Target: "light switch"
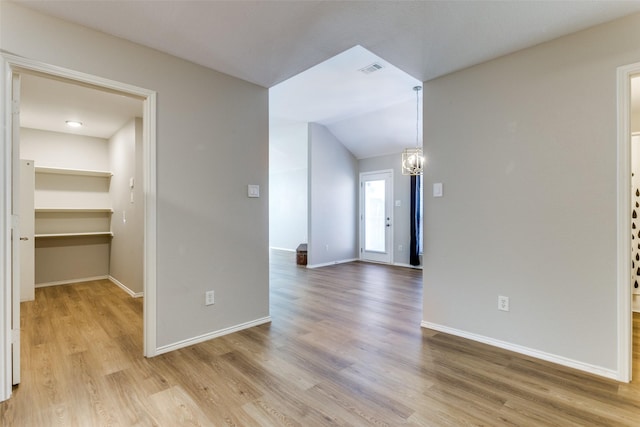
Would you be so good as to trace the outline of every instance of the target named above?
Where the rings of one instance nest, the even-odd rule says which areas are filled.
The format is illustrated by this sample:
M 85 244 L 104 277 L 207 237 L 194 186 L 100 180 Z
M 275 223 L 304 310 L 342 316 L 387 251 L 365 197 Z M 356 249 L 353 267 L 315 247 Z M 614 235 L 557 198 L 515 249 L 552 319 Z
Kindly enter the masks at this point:
M 260 190 L 259 185 L 248 185 L 248 197 L 252 198 L 256 198 L 260 197 Z
M 443 195 L 443 184 L 441 183 L 434 183 L 433 186 L 433 197 L 442 197 Z
M 395 200 L 395 207 L 400 207 L 401 205 L 401 200 Z

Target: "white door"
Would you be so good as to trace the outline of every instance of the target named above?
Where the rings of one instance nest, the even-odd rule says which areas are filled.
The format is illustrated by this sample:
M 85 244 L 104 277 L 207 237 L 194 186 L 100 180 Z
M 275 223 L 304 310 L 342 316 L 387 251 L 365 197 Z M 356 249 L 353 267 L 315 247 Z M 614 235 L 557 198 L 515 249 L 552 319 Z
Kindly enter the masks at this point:
M 21 246 L 19 221 L 20 207 L 19 199 L 20 171 L 19 145 L 20 115 L 19 117 L 20 84 L 20 76 L 15 73 L 12 76 L 12 117 L 11 121 L 12 139 L 12 200 L 11 204 L 12 222 L 12 238 L 11 253 L 12 261 L 11 265 L 12 273 L 12 372 L 12 384 L 17 385 L 20 381 L 20 252 Z
M 35 284 L 34 235 L 34 184 L 35 176 L 33 160 L 20 160 L 20 199 L 19 203 L 20 207 L 19 216 L 20 256 L 20 301 L 33 301 L 35 298 Z
M 381 171 L 369 173 L 361 173 L 360 178 L 360 259 L 367 261 L 372 261 L 386 263 L 392 263 L 392 245 L 393 227 L 392 204 L 393 196 L 392 192 L 393 184 L 393 176 L 392 171 Z

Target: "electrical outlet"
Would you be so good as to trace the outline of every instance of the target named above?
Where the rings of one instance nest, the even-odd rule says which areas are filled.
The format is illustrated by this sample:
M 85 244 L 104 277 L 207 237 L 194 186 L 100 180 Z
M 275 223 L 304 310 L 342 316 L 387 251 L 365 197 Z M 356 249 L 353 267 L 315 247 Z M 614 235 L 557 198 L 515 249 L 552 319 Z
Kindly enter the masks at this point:
M 505 311 L 509 312 L 509 297 L 505 296 L 498 296 L 498 310 Z
M 209 306 L 214 304 L 214 292 L 212 289 L 211 291 L 207 291 L 205 294 L 205 305 Z

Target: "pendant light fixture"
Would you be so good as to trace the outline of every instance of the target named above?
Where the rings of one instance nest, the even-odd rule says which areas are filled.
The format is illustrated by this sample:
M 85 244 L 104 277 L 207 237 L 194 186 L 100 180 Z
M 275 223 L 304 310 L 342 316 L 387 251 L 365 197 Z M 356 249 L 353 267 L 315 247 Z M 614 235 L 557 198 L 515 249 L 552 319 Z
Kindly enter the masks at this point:
M 424 159 L 422 147 L 419 146 L 419 93 L 423 87 L 420 86 L 416 86 L 412 89 L 416 92 L 416 143 L 415 148 L 406 148 L 402 154 L 402 175 L 422 175 L 423 173 Z

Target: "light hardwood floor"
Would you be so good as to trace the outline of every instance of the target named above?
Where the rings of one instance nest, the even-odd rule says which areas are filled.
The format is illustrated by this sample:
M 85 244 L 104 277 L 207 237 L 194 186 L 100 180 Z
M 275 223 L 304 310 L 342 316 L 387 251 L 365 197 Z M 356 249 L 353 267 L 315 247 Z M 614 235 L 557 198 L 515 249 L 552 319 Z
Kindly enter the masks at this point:
M 107 281 L 37 289 L 35 302 L 22 304 L 23 338 L 23 380 L 10 401 L 0 404 L 1 426 L 304 426 L 343 425 L 364 426 L 557 425 L 640 426 L 640 385 L 622 384 L 419 327 L 421 319 L 421 271 L 372 264 L 354 263 L 309 270 L 295 266 L 294 253 L 272 252 L 271 313 L 274 322 L 150 359 L 142 358 L 142 300 L 133 299 Z M 635 315 L 634 370 L 639 373 L 640 316 Z

